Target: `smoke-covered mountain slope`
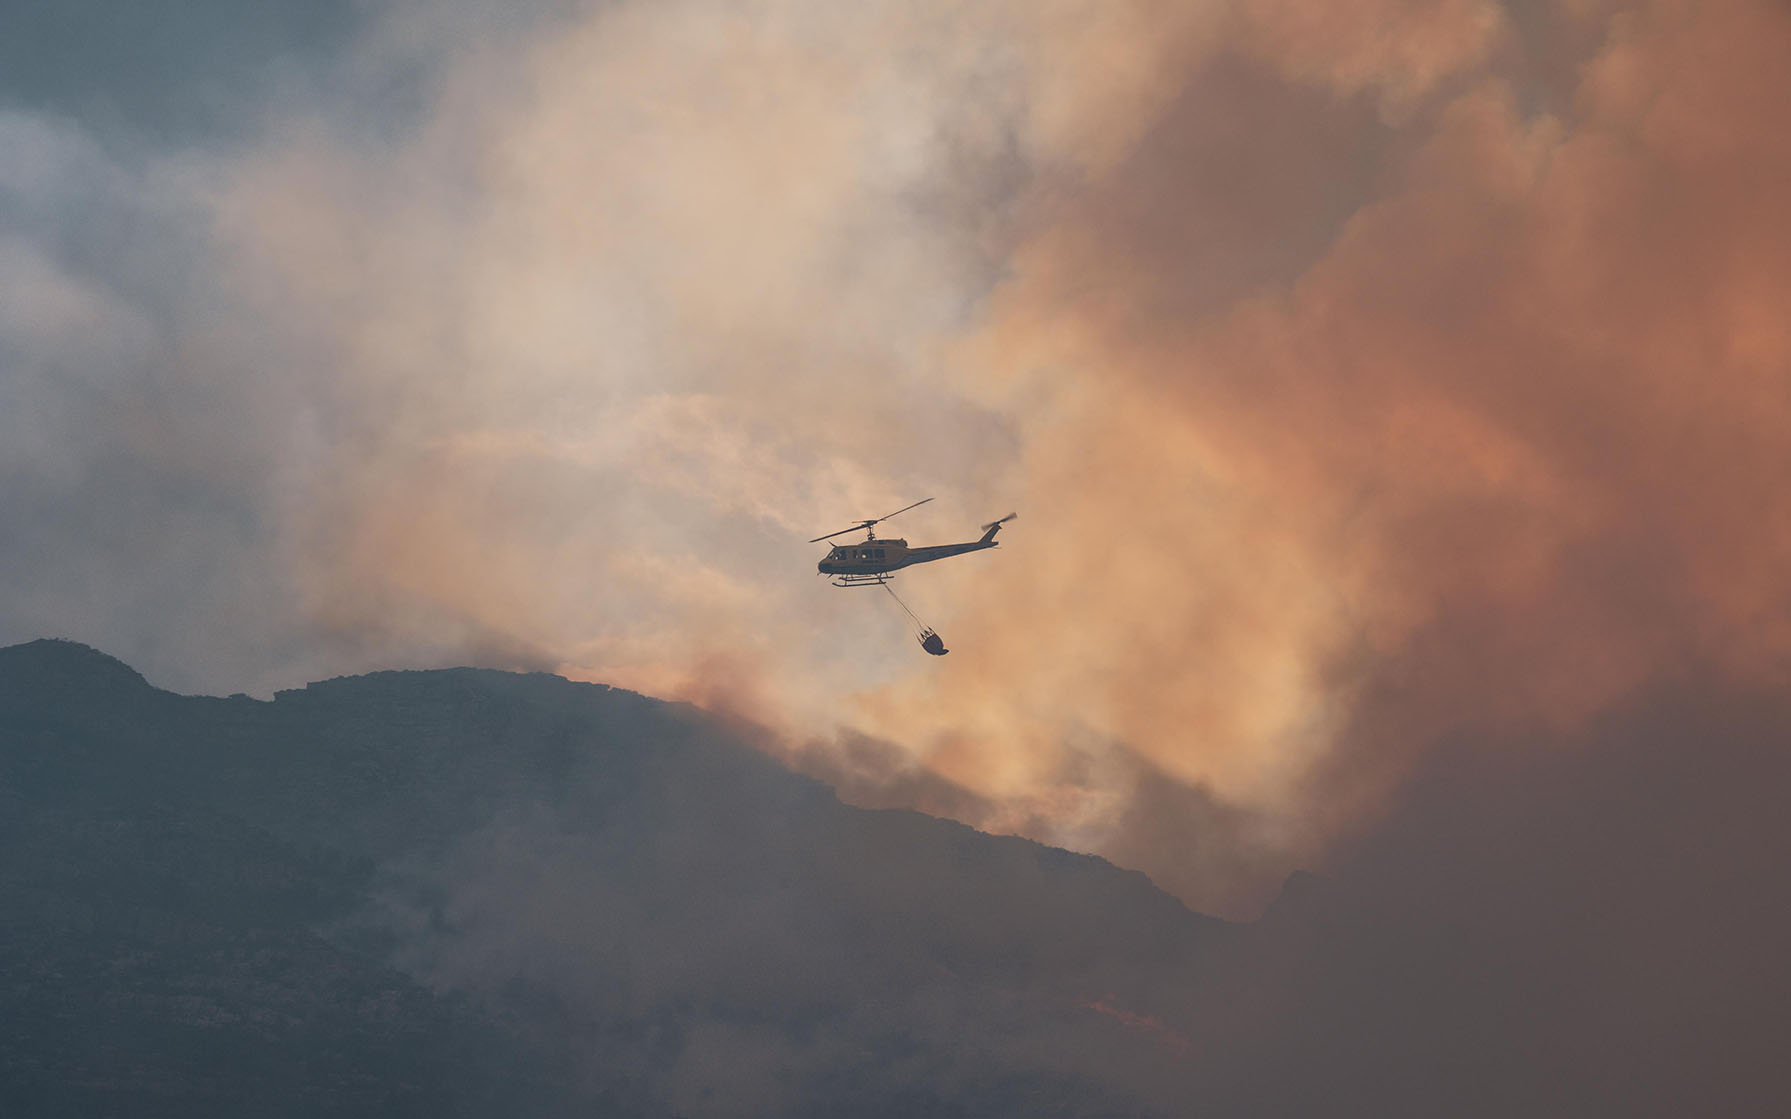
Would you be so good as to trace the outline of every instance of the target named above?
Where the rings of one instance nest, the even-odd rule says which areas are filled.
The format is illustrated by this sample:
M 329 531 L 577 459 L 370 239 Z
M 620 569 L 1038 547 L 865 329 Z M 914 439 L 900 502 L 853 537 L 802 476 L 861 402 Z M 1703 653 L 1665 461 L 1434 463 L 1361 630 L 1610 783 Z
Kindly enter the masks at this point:
M 697 710 L 554 677 L 464 669 L 370 674 L 281 693 L 272 702 L 180 696 L 155 689 L 122 663 L 72 642 L 42 641 L 0 650 L 0 885 L 7 898 L 0 944 L 0 1000 L 12 1008 L 0 1039 L 0 1104 L 8 1114 L 481 1114 L 1096 1115 L 1168 1110 L 1191 1042 L 1182 1022 L 1237 930 L 1192 913 L 1137 874 L 1095 859 L 913 813 L 862 810 L 742 746 Z
M 0 1116 L 1237 1116 L 1777 1115 L 1791 1096 L 1786 858 L 1791 700 L 1687 678 L 1561 738 L 1490 736 L 1439 745 L 1367 829 L 1328 853 L 1326 879 L 1298 876 L 1258 923 L 1235 926 L 1193 914 L 1141 876 L 1098 860 L 908 812 L 860 810 L 754 752 L 697 710 L 551 677 L 458 669 L 337 679 L 263 701 L 172 696 L 109 657 L 63 641 L 0 650 Z

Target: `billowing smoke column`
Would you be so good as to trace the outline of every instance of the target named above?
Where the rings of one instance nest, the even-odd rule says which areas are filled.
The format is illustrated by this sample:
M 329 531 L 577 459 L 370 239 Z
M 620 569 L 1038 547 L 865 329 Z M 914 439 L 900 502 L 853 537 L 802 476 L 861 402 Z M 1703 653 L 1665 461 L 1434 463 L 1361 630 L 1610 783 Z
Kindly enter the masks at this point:
M 17 637 L 74 629 L 175 684 L 231 691 L 401 662 L 538 666 L 702 701 L 767 725 L 773 743 L 868 800 L 917 804 L 1122 858 L 1203 905 L 1248 905 L 1285 870 L 1374 819 L 1438 740 L 1569 741 L 1590 721 L 1685 670 L 1744 688 L 1781 683 L 1787 655 L 1786 370 L 1791 357 L 1790 133 L 1791 18 L 1781 4 L 1433 0 L 1302 3 L 710 4 L 691 0 L 495 20 L 400 6 L 332 64 L 336 97 L 277 88 L 251 138 L 114 165 L 68 121 L 8 119 L 37 155 L 6 183 L 29 253 L 9 253 L 5 282 L 43 307 L 4 326 L 19 363 L 5 414 L 57 451 L 9 456 L 8 539 L 25 539 L 4 621 Z M 904 575 L 904 594 L 953 641 L 949 659 L 919 656 L 894 611 L 815 583 L 809 536 L 931 494 L 940 499 L 902 528 L 916 542 L 947 541 L 1017 505 L 1024 515 L 999 549 Z M 200 281 L 147 295 L 84 271 L 62 185 L 80 180 L 98 201 L 167 236 L 139 251 L 142 277 L 177 259 Z M 112 513 L 42 517 L 102 495 Z M 76 357 L 103 385 L 52 376 Z

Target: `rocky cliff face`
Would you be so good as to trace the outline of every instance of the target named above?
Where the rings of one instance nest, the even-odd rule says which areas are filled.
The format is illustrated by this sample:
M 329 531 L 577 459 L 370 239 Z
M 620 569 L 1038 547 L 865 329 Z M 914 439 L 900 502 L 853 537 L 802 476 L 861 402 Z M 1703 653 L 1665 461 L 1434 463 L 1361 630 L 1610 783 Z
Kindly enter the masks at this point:
M 478 670 L 379 674 L 318 684 L 265 701 L 172 696 L 101 653 L 60 641 L 0 649 L 0 881 L 5 895 L 0 1000 L 11 1008 L 0 1044 L 0 1091 L 25 1113 L 118 1114 L 617 1114 L 1131 1114 L 1165 1108 L 1188 1042 L 1174 1019 L 1234 930 L 1190 912 L 1138 875 L 1094 859 L 912 813 L 859 810 L 736 743 L 697 711 L 602 687 Z

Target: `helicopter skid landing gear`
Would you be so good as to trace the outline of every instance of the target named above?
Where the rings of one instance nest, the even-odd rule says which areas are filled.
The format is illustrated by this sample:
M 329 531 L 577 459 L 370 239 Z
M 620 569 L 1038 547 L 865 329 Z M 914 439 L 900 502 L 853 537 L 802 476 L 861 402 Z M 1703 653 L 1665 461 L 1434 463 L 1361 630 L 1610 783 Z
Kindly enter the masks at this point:
M 882 586 L 892 581 L 893 577 L 890 573 L 858 575 L 846 574 L 838 575 L 833 581 L 833 585 L 837 587 Z

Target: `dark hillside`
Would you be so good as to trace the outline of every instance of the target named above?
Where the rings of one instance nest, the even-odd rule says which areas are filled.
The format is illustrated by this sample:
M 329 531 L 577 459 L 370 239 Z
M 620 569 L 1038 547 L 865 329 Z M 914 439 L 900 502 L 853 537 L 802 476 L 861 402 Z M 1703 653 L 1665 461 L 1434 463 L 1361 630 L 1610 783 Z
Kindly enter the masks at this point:
M 0 649 L 0 1115 L 11 1115 L 1222 1116 L 1238 1117 L 1778 1114 L 1787 1095 L 1785 817 L 1791 711 L 1783 697 L 1672 686 L 1542 751 L 1491 740 L 1437 749 L 1373 827 L 1333 852 L 1329 877 L 1298 876 L 1259 923 L 1238 927 L 1194 914 L 1139 875 L 1091 858 L 909 812 L 860 810 L 745 747 L 697 710 L 554 677 L 469 670 L 387 673 L 320 683 L 267 701 L 172 696 L 101 653 L 61 641 Z
M 0 795 L 6 802 L 4 1001 L 21 1012 L 0 1048 L 0 1092 L 36 1112 L 168 1114 L 488 1114 L 527 1099 L 536 1114 L 601 1101 L 628 1114 L 718 1114 L 767 1106 L 790 1114 L 1119 1114 L 1137 1112 L 1175 1045 L 1146 1039 L 1127 1015 L 1168 1016 L 1200 981 L 1194 962 L 1230 928 L 1193 914 L 1138 875 L 1097 860 L 911 813 L 861 810 L 736 743 L 697 711 L 598 686 L 479 670 L 385 673 L 312 685 L 267 701 L 176 696 L 153 688 L 122 663 L 80 646 L 47 640 L 0 651 Z M 1136 1087 L 1115 1088 L 1114 1061 L 1137 1072 Z

